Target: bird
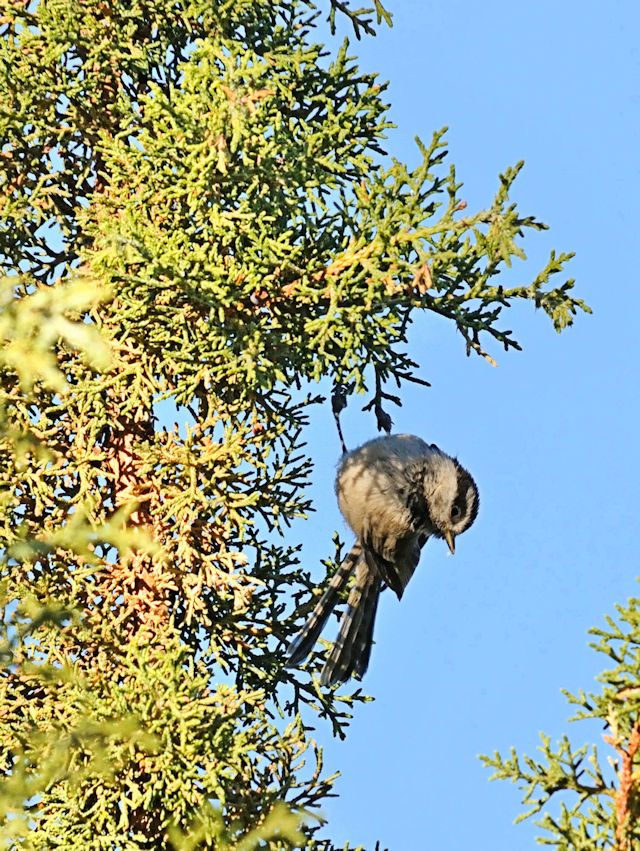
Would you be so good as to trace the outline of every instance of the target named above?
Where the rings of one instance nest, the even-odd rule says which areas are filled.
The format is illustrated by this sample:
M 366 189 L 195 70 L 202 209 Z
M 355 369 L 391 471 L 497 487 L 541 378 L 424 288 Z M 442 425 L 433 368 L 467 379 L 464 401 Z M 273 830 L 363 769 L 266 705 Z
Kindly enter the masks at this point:
M 296 667 L 311 651 L 350 576 L 355 576 L 340 624 L 338 636 L 321 671 L 321 685 L 331 686 L 344 682 L 353 676 L 361 679 L 368 668 L 373 640 L 374 624 L 380 591 L 388 586 L 400 600 L 418 564 L 423 546 L 429 538 L 444 539 L 453 555 L 456 537 L 469 528 L 476 518 L 479 506 L 478 489 L 470 473 L 453 457 L 415 435 L 399 434 L 375 438 L 343 456 L 338 466 L 335 488 L 340 510 L 357 539 L 340 565 L 302 629 L 290 643 L 285 653 L 285 665 Z

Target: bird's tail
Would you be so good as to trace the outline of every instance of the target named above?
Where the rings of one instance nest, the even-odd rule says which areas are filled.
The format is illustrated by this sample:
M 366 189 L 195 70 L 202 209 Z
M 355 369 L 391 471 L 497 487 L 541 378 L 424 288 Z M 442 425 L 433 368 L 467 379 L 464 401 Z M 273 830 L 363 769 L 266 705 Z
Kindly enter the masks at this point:
M 381 583 L 375 566 L 368 564 L 369 558 L 365 549 L 365 557 L 359 560 L 356 571 L 356 583 L 350 593 L 348 600 L 348 607 L 341 620 L 338 637 L 322 670 L 320 682 L 324 685 L 331 685 L 346 681 L 353 673 L 361 679 L 368 667 L 373 639 L 373 630 Z
M 338 599 L 338 594 L 362 556 L 362 550 L 358 542 L 356 543 L 342 562 L 339 567 L 326 590 L 316 605 L 303 628 L 292 641 L 289 645 L 286 652 L 286 666 L 291 667 L 297 665 L 306 657 L 313 647 Z

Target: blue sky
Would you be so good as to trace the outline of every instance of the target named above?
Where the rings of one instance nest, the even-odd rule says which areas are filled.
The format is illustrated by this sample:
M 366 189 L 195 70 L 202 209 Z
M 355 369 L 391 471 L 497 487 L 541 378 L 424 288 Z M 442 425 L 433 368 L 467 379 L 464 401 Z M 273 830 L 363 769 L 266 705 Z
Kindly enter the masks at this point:
M 640 320 L 637 265 L 640 217 L 639 145 L 640 63 L 637 42 L 640 14 L 636 2 L 471 2 L 467 0 L 388 0 L 395 27 L 381 27 L 377 38 L 351 42 L 361 68 L 390 81 L 391 116 L 398 126 L 387 141 L 390 154 L 416 164 L 415 134 L 428 141 L 433 130 L 448 124 L 449 151 L 471 211 L 487 206 L 498 184 L 498 173 L 523 158 L 526 164 L 511 193 L 522 211 L 548 222 L 552 230 L 526 239 L 527 262 L 515 265 L 515 279 L 530 283 L 552 249 L 578 252 L 568 271 L 577 280 L 576 293 L 593 307 L 594 316 L 579 316 L 576 325 L 558 337 L 545 315 L 526 304 L 512 309 L 505 320 L 525 349 L 520 353 L 489 349 L 500 364 L 495 369 L 479 358 L 465 358 L 462 338 L 443 320 L 426 316 L 415 326 L 410 346 L 432 388 L 407 388 L 403 408 L 394 412 L 395 430 L 413 432 L 459 456 L 478 481 L 483 504 L 476 525 L 460 539 L 453 558 L 442 542 L 430 542 L 401 604 L 389 593 L 381 599 L 371 666 L 363 685 L 376 701 L 358 708 L 346 741 L 332 740 L 328 727 L 317 727 L 328 769 L 341 769 L 337 798 L 326 803 L 327 833 L 338 843 L 386 848 L 490 851 L 533 848 L 541 831 L 529 822 L 512 826 L 520 810 L 518 793 L 510 783 L 490 782 L 476 755 L 511 748 L 535 755 L 541 729 L 556 739 L 567 731 L 574 743 L 597 742 L 604 762 L 608 753 L 599 724 L 568 723 L 572 711 L 560 688 L 593 690 L 606 660 L 589 648 L 587 631 L 632 595 L 639 595 L 637 559 L 639 371 L 636 350 Z M 305 564 L 311 566 L 332 553 L 331 535 L 336 528 L 350 540 L 333 498 L 333 463 L 340 450 L 327 406 L 315 412 L 309 439 L 316 465 L 312 492 L 318 512 L 295 532 L 303 535 Z M 351 447 L 374 435 L 374 419 L 352 403 L 342 425 Z

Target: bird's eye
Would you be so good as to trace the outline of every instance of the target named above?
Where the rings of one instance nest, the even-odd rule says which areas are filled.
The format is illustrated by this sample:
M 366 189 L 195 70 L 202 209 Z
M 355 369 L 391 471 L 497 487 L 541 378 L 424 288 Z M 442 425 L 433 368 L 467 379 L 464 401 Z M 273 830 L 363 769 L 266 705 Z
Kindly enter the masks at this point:
M 462 511 L 459 505 L 454 504 L 451 510 L 451 519 L 454 521 L 459 520 L 462 515 Z

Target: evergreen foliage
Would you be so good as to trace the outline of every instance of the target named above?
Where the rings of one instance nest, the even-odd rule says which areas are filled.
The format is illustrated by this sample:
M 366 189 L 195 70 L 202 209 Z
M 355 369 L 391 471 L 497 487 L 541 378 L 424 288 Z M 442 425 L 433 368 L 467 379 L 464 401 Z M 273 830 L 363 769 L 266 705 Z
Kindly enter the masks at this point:
M 604 671 L 598 678 L 603 686 L 599 694 L 580 692 L 576 695 L 565 692 L 569 702 L 579 708 L 571 720 L 600 719 L 606 731 L 601 738 L 610 749 L 605 766 L 596 745 L 574 748 L 566 735 L 553 747 L 550 738 L 542 733 L 541 760 L 525 756 L 520 759 L 514 749 L 506 760 L 497 751 L 493 757 L 483 756 L 484 764 L 494 769 L 494 778 L 511 780 L 523 790 L 523 803 L 528 807 L 517 822 L 542 812 L 542 818 L 535 823 L 547 831 L 538 841 L 562 851 L 595 851 L 600 848 L 633 851 L 640 841 L 640 796 L 638 792 L 640 733 L 640 599 L 632 597 L 626 606 L 617 606 L 618 619 L 607 617 L 607 627 L 589 630 L 600 640 L 590 646 L 613 662 L 614 667 Z
M 0 25 L 0 252 L 4 277 L 0 291 L 0 476 L 2 500 L 0 738 L 5 847 L 32 849 L 332 849 L 316 812 L 333 787 L 309 728 L 315 713 L 343 736 L 353 702 L 367 699 L 359 688 L 320 689 L 318 653 L 299 671 L 282 668 L 282 651 L 313 604 L 313 584 L 285 527 L 312 508 L 303 490 L 312 468 L 303 446 L 308 407 L 324 400 L 307 389 L 320 380 L 344 399 L 361 392 L 382 426 L 389 422 L 385 407 L 407 380 L 425 383 L 404 345 L 414 311 L 432 311 L 452 320 L 468 350 L 492 360 L 484 346 L 493 340 L 507 350 L 519 344 L 501 324 L 501 311 L 518 299 L 531 300 L 561 331 L 584 305 L 571 294 L 572 281 L 553 285 L 569 255 L 554 256 L 530 284 L 503 289 L 494 279 L 513 257 L 524 258 L 520 237 L 545 225 L 518 212 L 508 196 L 519 167 L 507 169 L 488 208 L 467 214 L 453 167 L 446 169 L 443 131 L 419 147 L 422 161 L 414 170 L 386 157 L 384 86 L 358 70 L 345 44 L 331 56 L 313 38 L 319 12 L 303 0 L 5 0 Z M 377 0 L 370 13 L 333 0 L 321 12 L 348 15 L 358 37 L 389 16 Z M 158 404 L 169 399 L 191 421 L 186 434 L 158 423 Z

